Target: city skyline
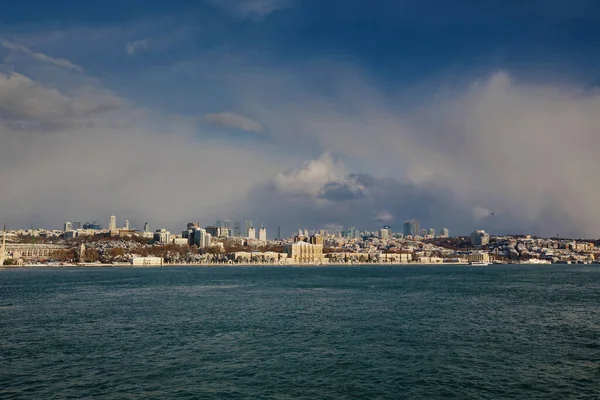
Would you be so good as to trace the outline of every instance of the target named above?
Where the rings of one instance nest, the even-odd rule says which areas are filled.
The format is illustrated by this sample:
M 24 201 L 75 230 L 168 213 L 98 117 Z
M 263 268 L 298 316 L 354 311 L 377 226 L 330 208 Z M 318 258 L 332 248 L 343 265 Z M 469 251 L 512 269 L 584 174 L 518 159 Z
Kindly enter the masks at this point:
M 50 6 L 39 0 L 6 8 L 0 17 L 0 156 L 0 177 L 0 221 L 10 226 L 61 228 L 66 221 L 104 221 L 106 215 L 126 216 L 132 226 L 175 229 L 194 219 L 209 222 L 226 217 L 244 231 L 243 215 L 267 226 L 273 236 L 279 226 L 284 233 L 304 227 L 352 226 L 376 230 L 388 225 L 399 231 L 405 220 L 417 219 L 425 229 L 448 227 L 451 233 L 467 235 L 476 228 L 499 234 L 527 233 L 541 236 L 600 237 L 600 190 L 588 178 L 597 167 L 600 85 L 597 75 L 600 13 L 592 2 L 500 2 L 484 7 L 471 0 L 452 5 L 439 1 L 429 2 L 381 0 L 367 3 L 363 1 L 239 0 L 110 3 L 90 0 L 84 9 L 71 0 Z

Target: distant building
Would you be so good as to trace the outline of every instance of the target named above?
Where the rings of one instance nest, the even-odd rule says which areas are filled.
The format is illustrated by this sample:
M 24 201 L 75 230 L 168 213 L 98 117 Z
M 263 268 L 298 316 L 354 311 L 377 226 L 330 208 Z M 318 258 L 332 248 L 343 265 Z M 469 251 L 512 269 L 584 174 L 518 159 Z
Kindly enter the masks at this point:
M 70 222 L 65 222 L 64 227 L 64 231 L 67 232 L 71 231 L 73 230 L 72 225 L 72 223 Z
M 432 238 L 435 237 L 435 229 L 431 228 L 427 230 L 427 236 Z
M 245 220 L 244 223 L 244 228 L 242 232 L 243 235 L 247 237 L 248 231 L 252 226 L 253 228 L 253 222 L 250 220 Z
M 442 228 L 440 232 L 440 237 L 449 237 L 449 232 L 448 228 Z
M 378 237 L 381 239 L 388 239 L 391 235 L 391 230 L 388 226 L 381 228 L 378 233 Z
M 149 224 L 150 223 L 146 222 L 144 224 L 143 232 L 149 232 Z
M 200 228 L 193 231 L 193 239 L 192 243 L 196 245 L 200 248 L 204 248 L 212 246 L 211 245 L 211 244 L 212 235 L 205 230 Z
M 131 260 L 131 264 L 137 266 L 158 266 L 163 264 L 163 258 L 157 257 L 133 257 Z
M 180 237 L 171 237 L 171 243 L 174 245 L 183 246 L 188 245 L 188 238 Z
M 108 226 L 109 231 L 115 231 L 117 230 L 116 215 L 115 217 L 114 215 L 110 217 L 109 228 Z
M 236 237 L 240 237 L 241 235 L 241 222 L 239 221 L 235 221 L 234 223 L 233 236 Z
M 83 224 L 83 229 L 86 230 L 101 230 L 102 228 L 101 226 L 94 221 L 95 222 L 89 223 L 91 222 L 85 222 L 87 223 Z
M 130 225 L 129 220 L 125 220 L 124 228 L 125 230 L 129 230 L 130 229 Z
M 474 246 L 484 246 L 488 244 L 490 239 L 490 236 L 483 230 L 477 230 L 473 232 L 472 232 L 470 236 L 471 238 L 471 244 Z
M 349 228 L 342 233 L 343 237 L 350 239 L 360 238 L 360 233 L 355 226 L 350 226 Z
M 80 222 L 73 222 L 72 225 L 72 229 L 74 230 L 78 230 L 82 228 L 82 223 Z
M 415 220 L 404 221 L 404 235 L 407 236 L 415 236 L 419 235 L 420 231 L 419 221 Z
M 255 228 L 251 226 L 251 227 L 248 228 L 247 235 L 246 235 L 248 239 L 256 239 L 256 232 Z
M 490 257 L 488 253 L 478 252 L 472 252 L 468 254 L 467 254 L 465 258 L 468 262 L 480 262 L 489 263 L 490 261 Z
M 170 241 L 170 232 L 165 229 L 161 229 L 156 231 L 153 236 L 154 241 L 162 244 L 168 244 Z
M 216 237 L 220 237 L 221 235 L 221 233 L 222 227 L 216 226 L 207 226 L 203 229 L 205 229 L 207 233 L 211 234 L 211 236 Z
M 267 232 L 266 227 L 262 226 L 259 230 L 259 240 L 263 241 L 267 241 Z
M 325 264 L 328 260 L 323 255 L 323 248 L 322 237 L 315 237 L 310 237 L 311 243 L 303 241 L 298 241 L 285 245 L 285 249 L 287 256 L 286 262 L 294 264 Z

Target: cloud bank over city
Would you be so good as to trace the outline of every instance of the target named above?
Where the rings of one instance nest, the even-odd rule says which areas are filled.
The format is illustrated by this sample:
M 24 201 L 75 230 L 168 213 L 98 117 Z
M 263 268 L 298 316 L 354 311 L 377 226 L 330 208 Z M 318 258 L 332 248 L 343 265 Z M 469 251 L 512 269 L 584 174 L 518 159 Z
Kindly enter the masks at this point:
M 530 68 L 492 61 L 459 70 L 442 62 L 434 73 L 407 80 L 392 71 L 383 71 L 363 60 L 362 47 L 339 58 L 327 51 L 309 50 L 312 38 L 292 55 L 279 48 L 274 29 L 278 19 L 304 18 L 302 2 L 271 1 L 231 2 L 217 6 L 208 1 L 205 10 L 216 13 L 209 31 L 180 26 L 190 21 L 176 15 L 162 22 L 165 32 L 153 37 L 147 20 L 133 19 L 117 26 L 104 22 L 95 26 L 68 26 L 24 34 L 19 30 L 1 32 L 0 105 L 0 218 L 10 226 L 59 228 L 64 221 L 97 221 L 106 226 L 110 214 L 141 227 L 146 220 L 155 228 L 181 229 L 187 221 L 198 220 L 206 226 L 218 218 L 263 223 L 274 233 L 279 225 L 286 234 L 298 228 L 314 229 L 350 225 L 373 230 L 387 224 L 399 231 L 403 220 L 420 219 L 422 227 L 448 228 L 456 234 L 479 228 L 495 233 L 530 233 L 544 235 L 600 237 L 600 190 L 592 183 L 600 144 L 600 91 L 584 72 L 587 59 L 575 66 L 552 67 L 536 75 Z M 242 35 L 256 44 L 230 34 L 216 48 L 198 49 L 197 41 L 240 24 L 249 31 Z M 87 39 L 115 61 L 108 66 L 81 45 Z M 105 35 L 122 40 L 117 49 L 102 47 L 97 38 Z

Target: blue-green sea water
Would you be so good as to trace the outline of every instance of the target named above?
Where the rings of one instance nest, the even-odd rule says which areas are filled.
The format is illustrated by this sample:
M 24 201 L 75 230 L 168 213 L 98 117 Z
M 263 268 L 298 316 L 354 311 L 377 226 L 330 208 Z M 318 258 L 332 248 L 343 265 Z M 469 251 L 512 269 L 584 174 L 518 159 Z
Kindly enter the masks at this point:
M 305 399 L 600 399 L 600 266 L 556 266 L 425 267 L 201 268 L 128 268 L 0 270 L 0 399 Z

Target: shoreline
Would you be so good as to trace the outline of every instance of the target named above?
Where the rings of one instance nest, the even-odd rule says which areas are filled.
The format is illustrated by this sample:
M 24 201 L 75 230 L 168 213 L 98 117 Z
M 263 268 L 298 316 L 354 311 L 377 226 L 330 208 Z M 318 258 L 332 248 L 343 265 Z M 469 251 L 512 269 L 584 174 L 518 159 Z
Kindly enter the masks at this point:
M 0 266 L 0 269 L 31 269 L 38 268 L 51 269 L 74 268 L 87 268 L 91 269 L 96 268 L 157 268 L 180 267 L 197 267 L 201 268 L 224 267 L 289 267 L 293 268 L 320 267 L 368 267 L 395 266 L 399 267 L 414 266 L 426 267 L 435 266 L 460 266 L 478 268 L 483 268 L 491 266 L 505 266 L 514 265 L 537 266 L 568 265 L 572 266 L 583 265 L 593 265 L 599 263 L 579 264 L 568 264 L 558 263 L 544 264 L 522 263 L 491 264 L 484 266 L 473 266 L 467 263 L 438 263 L 430 264 L 408 263 L 339 263 L 317 264 L 290 264 L 268 263 L 209 263 L 187 264 L 183 263 L 156 265 L 133 265 L 129 263 L 114 263 L 112 264 L 72 264 L 56 265 L 46 264 L 14 265 L 6 265 Z

